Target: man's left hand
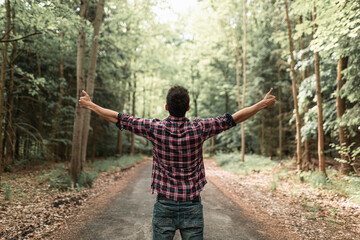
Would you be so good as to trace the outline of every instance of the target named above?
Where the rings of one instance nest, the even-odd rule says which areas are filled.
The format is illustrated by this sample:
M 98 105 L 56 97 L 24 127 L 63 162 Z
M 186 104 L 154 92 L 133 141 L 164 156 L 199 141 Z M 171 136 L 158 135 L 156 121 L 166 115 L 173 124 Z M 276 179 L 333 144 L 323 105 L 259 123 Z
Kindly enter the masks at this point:
M 80 97 L 79 102 L 81 108 L 88 108 L 86 109 L 90 108 L 90 106 L 92 102 L 89 95 L 83 90 L 82 91 L 83 95 L 84 96 Z

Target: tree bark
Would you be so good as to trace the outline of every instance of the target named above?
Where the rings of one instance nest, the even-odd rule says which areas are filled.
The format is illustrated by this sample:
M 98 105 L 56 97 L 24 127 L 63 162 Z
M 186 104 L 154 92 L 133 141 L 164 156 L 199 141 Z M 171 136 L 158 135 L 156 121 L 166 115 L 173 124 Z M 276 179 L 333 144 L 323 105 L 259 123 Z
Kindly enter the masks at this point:
M 240 94 L 240 84 L 239 67 L 239 48 L 236 43 L 235 57 L 236 69 L 236 76 L 237 92 L 237 101 L 239 111 L 241 109 Z M 237 42 L 237 39 L 236 40 Z
M 261 119 L 261 134 L 260 149 L 261 155 L 265 154 L 264 153 L 264 149 L 265 135 L 265 123 L 264 125 L 265 119 L 264 114 L 262 114 Z
M 136 96 L 136 73 L 134 73 L 134 88 L 132 94 L 132 116 L 136 117 L 135 116 L 135 112 Z M 131 133 L 131 146 L 130 155 L 133 155 L 135 153 L 135 149 L 134 138 L 135 137 L 134 133 Z
M 229 96 L 227 90 L 225 93 L 225 111 L 226 113 L 229 112 Z
M 4 159 L 5 163 L 5 167 L 6 166 L 10 164 L 14 161 L 15 156 L 16 136 L 16 130 L 13 124 L 14 106 L 14 97 L 13 93 L 14 87 L 14 64 L 17 57 L 17 42 L 15 41 L 11 43 L 13 47 L 12 50 L 12 57 L 10 63 L 10 79 L 8 93 L 8 108 L 7 129 L 6 127 L 7 133 L 7 139 L 5 143 L 6 153 Z M 14 22 L 15 18 L 15 9 L 12 9 L 12 22 Z M 13 24 L 13 35 L 16 36 L 16 31 L 15 24 Z
M 278 112 L 279 136 L 279 160 L 282 160 L 282 110 L 281 93 L 281 72 L 280 61 L 279 63 L 280 57 L 278 53 L 278 63 L 279 61 L 277 72 L 278 81 L 279 85 L 278 92 Z
M 51 146 L 53 154 L 57 155 L 58 149 L 58 144 L 56 144 L 55 140 L 56 136 L 56 132 L 59 122 L 59 112 L 60 108 L 62 105 L 62 99 L 64 88 L 63 90 L 62 82 L 64 79 L 64 69 L 63 50 L 63 43 L 64 33 L 60 31 L 60 41 L 59 62 L 59 77 L 60 81 L 59 88 L 59 93 L 56 108 L 55 106 L 54 117 L 51 129 L 51 142 L 52 140 Z M 62 3 L 62 1 L 59 2 Z
M 297 166 L 298 170 L 302 170 L 301 149 L 301 134 L 300 117 L 298 108 L 297 93 L 296 80 L 295 65 L 293 53 L 293 44 L 292 39 L 290 22 L 288 14 L 288 5 L 287 0 L 284 0 L 285 6 L 286 19 L 287 25 L 287 29 L 289 41 L 289 46 L 291 61 L 292 82 L 292 90 L 294 105 L 296 117 L 296 126 L 297 146 Z
M 92 141 L 91 157 L 91 162 L 93 163 L 95 161 L 96 149 L 96 143 L 97 137 L 96 139 L 97 132 L 97 128 L 98 128 L 97 124 L 94 124 L 93 132 Z
M 77 91 L 76 98 L 75 115 L 73 131 L 73 135 L 71 157 L 71 173 L 73 181 L 76 183 L 78 174 L 83 170 L 83 164 L 81 160 L 81 150 L 82 137 L 83 123 L 85 110 L 80 108 L 78 101 L 81 95 L 81 90 L 85 88 L 85 72 L 84 68 L 85 60 L 85 40 L 86 36 L 84 31 L 80 30 L 78 35 L 77 58 Z M 82 0 L 80 7 L 80 15 L 81 19 L 85 19 L 87 14 L 88 0 Z
M 309 140 L 307 137 L 304 142 L 304 157 L 302 165 L 303 169 L 303 170 L 307 170 L 308 167 L 310 163 L 310 155 Z M 303 50 L 304 50 L 303 36 L 303 33 L 300 37 L 299 42 L 300 40 L 300 49 Z M 307 78 L 306 70 L 305 68 L 302 72 L 302 81 L 303 81 Z M 304 110 L 304 114 L 306 114 L 308 110 L 307 106 L 305 106 Z M 306 60 L 305 59 L 305 57 L 303 53 L 301 56 L 302 61 Z M 300 15 L 299 20 L 299 24 L 302 24 L 302 18 Z M 305 168 L 307 169 L 304 169 Z
M 215 146 L 215 137 L 217 136 L 213 136 L 211 139 L 211 144 L 210 153 L 213 154 L 214 154 L 215 150 L 214 148 Z
M 43 112 L 41 95 L 41 90 L 40 88 L 39 100 L 38 104 L 39 110 L 39 119 L 38 123 L 39 129 L 38 128 L 40 136 L 43 136 Z M 38 53 L 36 54 L 37 70 L 37 77 L 41 78 L 40 77 L 42 76 L 41 69 L 41 61 Z
M 7 57 L 8 48 L 8 44 L 9 43 L 5 42 L 2 47 L 2 57 L 0 85 L 0 164 L 0 174 L 6 166 L 4 166 L 3 159 L 3 143 L 2 138 L 3 132 L 3 117 L 5 97 L 4 93 L 5 89 L 6 75 L 6 70 L 7 66 L 6 66 L 8 55 Z M 6 0 L 5 4 L 6 10 L 6 20 L 5 35 L 4 40 L 9 40 L 10 38 L 11 24 L 11 15 L 10 0 Z M 6 129 L 4 129 L 4 132 L 6 132 Z
M 243 32 L 244 36 L 243 47 L 243 82 L 242 101 L 241 105 L 242 103 L 241 109 L 245 108 L 244 107 L 245 98 L 246 84 L 246 0 L 243 0 Z M 245 135 L 244 122 L 241 122 L 241 143 L 241 148 L 242 152 L 241 157 L 241 161 L 244 162 L 245 160 Z
M 120 157 L 122 156 L 122 147 L 123 135 L 123 131 L 119 130 L 118 133 L 117 152 Z
M 348 57 L 344 57 L 340 57 L 338 62 L 337 69 L 337 95 L 336 100 L 337 118 L 339 122 L 341 118 L 345 112 L 346 108 L 345 107 L 345 99 L 341 97 L 340 92 L 341 89 L 345 83 L 346 80 L 343 78 L 342 71 L 347 68 L 348 61 Z M 347 147 L 349 143 L 349 139 L 347 137 L 345 133 L 345 129 L 339 123 L 338 127 L 339 135 L 340 146 L 345 147 Z M 349 162 L 347 162 L 346 158 L 343 153 L 342 155 L 341 153 L 341 161 L 342 159 L 340 170 L 342 174 L 347 174 L 351 172 L 352 168 Z
M 93 26 L 94 26 L 94 30 L 92 39 L 92 43 L 90 53 L 90 60 L 87 78 L 87 84 L 86 91 L 92 100 L 93 99 L 95 74 L 97 58 L 98 42 L 98 38 L 100 30 L 100 25 L 101 25 L 104 7 L 104 0 L 99 0 L 97 6 L 96 10 L 96 14 Z M 84 117 L 82 142 L 81 151 L 81 159 L 82 163 L 86 162 L 87 145 L 88 139 L 89 128 L 91 117 L 91 110 L 85 110 Z
M 315 52 L 315 66 L 316 88 L 317 104 L 318 118 L 318 149 L 319 167 L 319 171 L 325 173 L 326 173 L 325 166 L 324 144 L 324 140 L 323 119 L 322 97 L 320 79 L 320 70 L 319 57 L 319 53 Z M 314 24 L 315 23 L 316 15 L 316 9 L 314 6 L 312 16 Z M 315 24 L 314 31 L 314 36 L 316 32 L 316 26 Z

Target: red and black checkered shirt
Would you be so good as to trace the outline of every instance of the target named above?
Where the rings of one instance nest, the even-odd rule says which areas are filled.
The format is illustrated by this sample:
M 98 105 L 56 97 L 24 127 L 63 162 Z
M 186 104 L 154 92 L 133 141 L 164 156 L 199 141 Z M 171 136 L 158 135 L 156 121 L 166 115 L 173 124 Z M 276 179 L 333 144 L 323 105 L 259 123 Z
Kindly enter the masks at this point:
M 152 193 L 160 193 L 164 195 L 168 198 L 175 201 L 188 201 L 198 196 L 207 182 L 205 176 L 205 172 L 202 153 L 202 145 L 205 140 L 230 128 L 236 125 L 231 115 L 227 114 L 215 118 L 205 119 L 196 119 L 192 121 L 184 117 L 180 118 L 169 116 L 163 120 L 135 118 L 126 114 L 119 113 L 117 125 L 121 130 L 125 129 L 150 140 L 153 145 L 153 158 L 152 181 L 151 187 Z

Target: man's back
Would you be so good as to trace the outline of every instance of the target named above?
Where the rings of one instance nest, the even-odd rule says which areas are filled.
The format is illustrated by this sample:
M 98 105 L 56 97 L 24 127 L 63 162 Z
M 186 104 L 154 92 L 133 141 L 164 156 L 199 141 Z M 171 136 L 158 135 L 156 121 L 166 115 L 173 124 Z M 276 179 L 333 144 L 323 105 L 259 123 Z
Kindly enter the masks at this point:
M 163 120 L 135 118 L 126 114 L 119 114 L 117 125 L 120 129 L 125 129 L 144 137 L 151 141 L 153 145 L 153 159 L 152 184 L 151 188 L 153 193 L 160 193 L 164 195 L 168 198 L 175 201 L 188 201 L 199 195 L 201 191 L 206 183 L 202 152 L 202 145 L 204 141 L 210 137 L 230 128 L 236 125 L 231 115 L 227 114 L 215 118 L 205 119 L 196 119 L 192 121 L 184 117 L 177 117 L 169 116 Z

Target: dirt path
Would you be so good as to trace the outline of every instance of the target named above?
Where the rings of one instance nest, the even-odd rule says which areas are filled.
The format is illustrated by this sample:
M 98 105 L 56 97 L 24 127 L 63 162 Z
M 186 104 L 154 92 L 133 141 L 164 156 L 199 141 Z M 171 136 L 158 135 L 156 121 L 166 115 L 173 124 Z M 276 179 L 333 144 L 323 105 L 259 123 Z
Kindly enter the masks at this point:
M 108 239 L 152 239 L 152 234 L 151 223 L 153 206 L 155 199 L 155 195 L 150 194 L 151 161 L 139 167 L 127 187 L 120 191 L 104 209 L 101 213 L 94 217 L 81 228 L 76 239 L 97 239 L 95 240 Z M 248 216 L 244 214 L 242 209 L 236 204 L 222 193 L 215 185 L 209 182 L 202 194 L 202 200 L 204 207 L 205 229 L 205 239 L 257 239 L 255 240 L 267 239 L 260 224 L 253 221 L 249 220 Z M 181 239 L 177 231 L 175 239 Z

